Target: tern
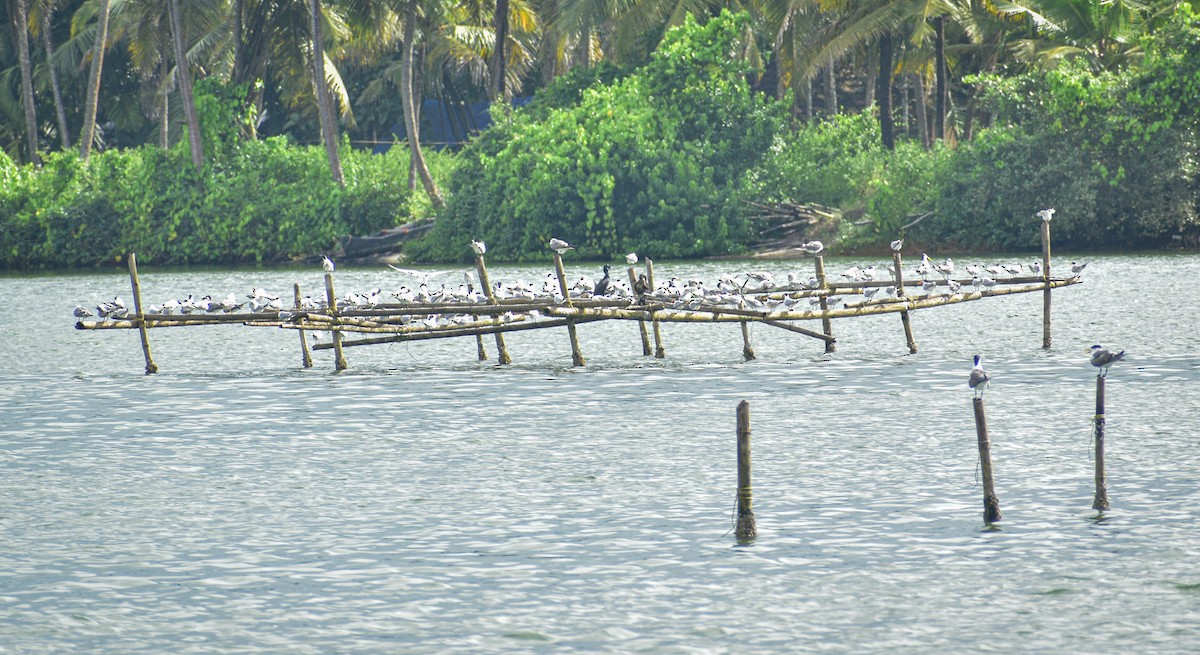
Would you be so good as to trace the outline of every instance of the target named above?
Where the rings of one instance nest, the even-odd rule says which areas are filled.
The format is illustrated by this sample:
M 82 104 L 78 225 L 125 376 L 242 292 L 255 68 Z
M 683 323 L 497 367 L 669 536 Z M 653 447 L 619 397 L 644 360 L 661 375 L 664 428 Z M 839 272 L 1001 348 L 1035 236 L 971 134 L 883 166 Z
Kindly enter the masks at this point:
M 486 245 L 483 241 L 471 240 L 471 247 L 476 255 L 483 256 L 486 252 Z
M 1078 263 L 1072 260 L 1071 265 L 1071 270 L 1074 276 L 1077 277 L 1081 275 L 1081 274 L 1088 264 L 1086 263 Z
M 818 240 L 812 240 L 802 244 L 799 249 L 809 254 L 816 255 L 823 251 L 824 246 L 822 242 Z
M 1091 364 L 1099 369 L 1099 377 L 1106 377 L 1110 366 L 1123 358 L 1126 354 L 1124 350 L 1114 353 L 1098 344 L 1090 347 L 1091 357 Z
M 92 312 L 82 306 L 78 305 L 74 309 L 73 313 L 75 317 L 81 319 L 93 316 Z
M 1036 213 L 1044 222 L 1050 222 L 1056 210 L 1053 208 L 1050 208 L 1041 210 Z
M 974 355 L 974 366 L 969 376 L 968 385 L 975 393 L 975 398 L 982 398 L 984 390 L 990 385 L 990 376 L 983 368 L 980 355 Z
M 903 244 L 903 238 L 894 240 L 890 244 L 891 250 L 895 252 L 901 251 Z
M 327 256 L 323 256 L 322 263 L 323 268 L 326 273 L 333 273 L 335 269 L 334 262 Z
M 632 252 L 625 255 L 625 260 L 628 265 L 632 266 L 638 263 L 639 259 L 636 252 Z
M 551 238 L 547 244 L 548 248 L 560 255 L 564 254 L 569 250 L 573 250 L 575 247 L 562 240 L 557 238 Z

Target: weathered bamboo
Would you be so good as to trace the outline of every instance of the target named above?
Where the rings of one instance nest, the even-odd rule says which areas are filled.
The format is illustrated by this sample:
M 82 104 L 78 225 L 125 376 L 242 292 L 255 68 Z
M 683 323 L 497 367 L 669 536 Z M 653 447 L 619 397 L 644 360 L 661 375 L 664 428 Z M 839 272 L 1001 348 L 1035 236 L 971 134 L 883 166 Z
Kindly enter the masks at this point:
M 140 335 L 141 345 L 145 362 L 145 374 L 150 375 L 158 372 L 158 368 L 152 356 L 141 300 L 140 285 L 136 263 L 136 254 L 131 252 L 128 256 L 128 262 L 136 319 Z
M 745 361 L 751 361 L 757 359 L 750 340 L 749 322 L 745 320 L 740 322 L 741 331 L 743 338 L 743 356 Z M 744 302 L 740 305 L 744 309 Z
M 662 359 L 665 357 L 665 351 L 662 339 L 659 321 L 652 319 L 652 329 L 655 346 L 655 358 Z M 646 259 L 647 282 L 651 290 L 655 290 L 654 266 L 651 258 Z M 652 310 L 651 314 L 652 318 L 654 314 Z
M 557 318 L 531 323 L 507 324 L 458 329 L 440 329 L 436 330 L 428 329 L 421 331 L 402 333 L 391 333 L 387 336 L 362 338 L 349 341 L 343 341 L 343 348 L 357 346 L 410 341 L 428 340 L 469 336 L 476 334 L 491 334 L 497 332 L 513 332 L 536 329 L 564 327 L 568 319 Z M 574 318 L 576 323 L 582 323 L 605 320 L 597 317 Z M 332 348 L 333 344 L 318 344 L 312 347 L 316 350 L 324 350 Z
M 1105 469 L 1105 383 L 1106 377 L 1098 374 L 1096 385 L 1096 401 L 1094 421 L 1095 431 L 1095 492 L 1093 508 L 1101 511 L 1110 509 L 1107 488 Z
M 307 338 L 307 333 L 303 330 L 299 330 L 299 339 L 301 347 L 302 357 L 302 368 L 310 368 L 313 366 L 312 358 Z M 302 310 L 302 298 L 299 283 L 294 283 L 294 309 L 298 312 Z
M 580 350 L 575 321 L 569 317 L 566 324 L 571 345 L 573 366 L 580 367 L 585 366 L 586 362 Z M 561 255 L 554 251 L 553 255 L 559 286 L 564 302 L 568 308 L 573 308 L 566 279 Z
M 895 252 L 893 256 L 895 275 L 896 292 L 898 297 L 905 297 L 905 293 L 903 284 L 902 261 L 901 253 Z M 912 330 L 910 318 L 908 311 L 902 311 L 901 316 L 902 324 L 904 331 L 907 345 L 911 354 L 915 354 L 917 350 Z
M 652 354 L 648 329 L 645 320 L 639 320 L 638 322 L 640 335 L 643 349 L 643 356 L 648 356 Z M 632 265 L 627 268 L 630 287 L 631 291 L 635 287 L 636 283 L 636 276 L 634 267 Z
M 829 340 L 834 339 L 834 337 L 818 332 L 799 327 L 785 322 L 774 320 L 764 319 L 762 322 L 766 325 L 768 325 L 807 336 L 823 340 Z
M 348 366 L 342 348 L 342 335 L 339 329 L 335 328 L 331 330 L 332 334 L 332 342 L 335 353 L 335 370 L 340 371 L 345 370 Z M 336 322 L 337 316 L 337 302 L 334 289 L 332 273 L 328 272 L 324 275 L 328 309 L 330 315 Z
M 443 331 L 467 330 L 477 327 L 503 325 L 509 322 L 502 318 L 487 318 L 466 323 L 430 326 L 420 322 L 414 324 L 402 325 L 387 323 L 373 323 L 346 319 L 335 323 L 322 320 L 287 322 L 274 322 L 267 325 L 280 327 L 286 329 L 313 330 L 330 331 L 336 326 L 340 331 L 352 333 L 407 334 L 435 331 Z M 464 333 L 469 336 L 474 333 Z
M 825 335 L 832 337 L 832 324 L 829 315 L 829 307 L 826 295 L 822 296 L 819 301 L 819 305 L 822 315 L 822 330 Z M 826 277 L 823 256 L 815 255 L 815 263 L 816 275 L 820 289 L 829 289 Z M 825 353 L 832 353 L 836 351 L 835 340 L 826 340 L 824 349 Z
M 978 447 L 983 479 L 984 503 L 984 522 L 990 524 L 1001 520 L 999 502 L 995 492 L 990 446 L 990 441 L 982 397 L 974 397 L 973 403 L 975 422 L 977 433 Z
M 743 399 L 737 406 L 737 515 L 735 526 L 735 535 L 740 540 L 748 540 L 756 537 L 756 520 L 753 510 L 752 499 L 751 433 L 749 403 Z
M 488 356 L 485 348 L 483 340 L 482 335 L 476 335 L 477 355 L 478 361 L 484 361 L 488 360 Z
M 483 255 L 477 253 L 476 258 L 476 267 L 480 282 L 486 294 L 489 304 L 494 305 L 498 305 L 496 297 L 490 283 L 490 279 L 484 261 Z M 498 360 L 499 364 L 504 365 L 511 364 L 511 360 L 502 332 L 495 332 L 495 341 L 498 354 Z M 480 348 L 482 352 L 482 342 L 480 342 Z
M 1051 242 L 1049 221 L 1043 220 L 1041 226 L 1042 250 L 1042 279 L 1045 284 L 1043 295 L 1043 348 L 1048 350 L 1051 346 L 1051 288 L 1050 284 L 1051 276 Z

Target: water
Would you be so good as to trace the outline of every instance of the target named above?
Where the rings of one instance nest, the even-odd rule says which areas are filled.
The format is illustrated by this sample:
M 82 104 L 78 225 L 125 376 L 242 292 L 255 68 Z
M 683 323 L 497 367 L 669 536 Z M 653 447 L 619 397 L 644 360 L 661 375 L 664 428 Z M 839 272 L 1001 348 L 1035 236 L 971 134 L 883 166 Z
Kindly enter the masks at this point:
M 667 360 L 644 359 L 634 323 L 580 325 L 586 369 L 572 369 L 565 330 L 510 334 L 511 368 L 476 362 L 473 339 L 347 349 L 351 370 L 334 375 L 329 350 L 315 353 L 317 368 L 301 371 L 295 332 L 229 327 L 163 329 L 150 332 L 160 375 L 145 377 L 136 332 L 76 332 L 70 309 L 130 292 L 126 276 L 113 274 L 2 277 L 0 291 L 8 307 L 0 350 L 9 374 L 0 391 L 0 653 L 491 653 L 508 652 L 1185 653 L 1200 643 L 1198 432 L 1200 353 L 1195 346 L 1200 256 L 1089 256 L 1086 283 L 1054 293 L 1054 348 L 1041 350 L 1040 293 L 913 313 L 918 355 L 908 355 L 896 315 L 835 321 L 840 350 L 825 357 L 818 341 L 762 325 L 752 329 L 758 361 L 743 364 L 738 326 L 663 325 Z M 320 287 L 320 271 L 159 272 L 148 268 L 141 283 L 147 303 L 185 295 Z M 1112 512 L 1094 512 L 1090 432 L 1095 376 L 1082 351 L 1093 342 L 1130 350 L 1107 382 L 1107 462 Z M 967 372 L 977 351 L 994 377 L 986 402 L 1003 520 L 995 530 L 984 527 Z M 740 546 L 731 533 L 735 489 L 734 408 L 741 398 L 751 401 L 758 540 Z M 400 286 L 394 270 L 352 269 L 337 273 L 341 290 Z M 659 263 L 657 274 L 711 277 L 750 263 Z M 541 268 L 496 268 L 493 279 L 539 278 Z M 792 265 L 754 263 L 779 274 Z

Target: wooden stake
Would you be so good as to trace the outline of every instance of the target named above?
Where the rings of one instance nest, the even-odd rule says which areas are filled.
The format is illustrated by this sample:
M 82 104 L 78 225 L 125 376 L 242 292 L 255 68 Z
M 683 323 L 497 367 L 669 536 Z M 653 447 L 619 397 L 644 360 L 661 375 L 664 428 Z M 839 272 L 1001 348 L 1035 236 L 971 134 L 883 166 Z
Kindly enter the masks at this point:
M 1000 521 L 1001 516 L 998 498 L 995 493 L 993 472 L 990 449 L 990 442 L 982 397 L 974 397 L 973 402 L 975 422 L 977 433 L 978 447 L 983 479 L 984 495 L 984 521 L 989 524 Z
M 483 340 L 482 335 L 476 335 L 477 351 L 477 357 L 478 361 L 484 361 L 488 360 L 488 356 L 485 348 Z
M 145 363 L 145 374 L 150 375 L 158 372 L 158 368 L 153 359 L 143 312 L 140 293 L 140 283 L 137 270 L 135 253 L 129 253 L 128 260 L 135 311 Z
M 312 358 L 307 339 L 307 333 L 303 330 L 299 330 L 299 335 L 302 354 L 302 368 L 311 368 L 313 365 Z M 303 309 L 302 298 L 299 284 L 297 282 L 294 286 L 294 309 L 298 312 Z
M 1042 278 L 1045 285 L 1043 293 L 1043 348 L 1048 350 L 1051 346 L 1051 287 L 1050 283 L 1051 265 L 1051 249 L 1050 226 L 1049 221 L 1043 220 L 1041 226 L 1042 248 Z
M 331 328 L 333 346 L 335 351 L 335 370 L 340 371 L 345 370 L 348 366 L 342 350 L 342 332 L 335 326 Z M 324 275 L 329 315 L 336 321 L 338 316 L 337 309 L 337 302 L 334 289 L 332 272 Z
M 567 322 L 567 326 L 569 337 L 571 344 L 573 366 L 579 367 L 586 366 L 586 362 L 580 350 L 575 322 L 574 318 L 568 318 Z M 568 308 L 573 308 L 567 284 L 561 255 L 555 251 L 553 254 L 556 273 L 558 278 L 560 290 L 565 304 Z
M 815 257 L 816 276 L 819 284 L 819 288 L 825 290 L 829 289 L 826 279 L 823 256 L 817 255 Z M 832 337 L 832 322 L 827 316 L 822 318 L 822 327 L 823 333 L 827 336 Z M 825 353 L 832 353 L 836 351 L 835 341 L 831 339 L 825 341 Z M 819 302 L 819 306 L 822 312 L 827 312 L 829 308 L 826 296 L 822 296 Z
M 907 344 L 911 354 L 915 354 L 917 350 L 912 330 L 910 318 L 908 311 L 901 311 L 901 318 Z M 902 258 L 900 252 L 895 252 L 893 256 L 895 271 L 896 294 L 900 297 L 906 296 L 903 285 L 902 262 Z
M 645 320 L 639 320 L 638 322 L 644 356 L 648 356 L 652 354 L 648 330 Z M 628 274 L 630 289 L 632 290 L 636 284 L 636 274 L 633 266 L 629 266 L 627 270 Z
M 654 357 L 661 360 L 666 356 L 661 334 L 659 321 L 653 319 L 652 325 L 655 347 Z M 656 289 L 654 275 L 654 268 L 652 259 L 646 258 L 647 283 L 652 291 Z
M 1097 374 L 1096 391 L 1096 404 L 1094 420 L 1095 430 L 1095 492 L 1093 508 L 1101 511 L 1110 509 L 1106 483 L 1104 446 L 1105 436 L 1105 377 Z
M 749 325 L 749 321 L 742 321 L 740 325 L 743 338 L 743 356 L 745 361 L 751 361 L 757 359 L 750 341 Z M 740 302 L 739 307 L 743 309 L 745 308 L 745 302 Z
M 737 515 L 735 526 L 735 535 L 740 540 L 748 540 L 756 537 L 756 522 L 752 506 L 751 457 L 751 437 L 749 403 L 743 399 L 737 406 Z
M 490 283 L 489 276 L 482 255 L 476 255 L 476 265 L 480 283 L 484 288 L 489 304 L 497 305 L 498 303 Z M 498 354 L 498 360 L 499 364 L 504 365 L 511 364 L 511 358 L 507 350 L 503 334 L 500 332 L 495 332 L 495 341 Z M 482 353 L 482 341 L 480 341 L 480 348 Z M 493 315 L 494 318 L 499 315 Z

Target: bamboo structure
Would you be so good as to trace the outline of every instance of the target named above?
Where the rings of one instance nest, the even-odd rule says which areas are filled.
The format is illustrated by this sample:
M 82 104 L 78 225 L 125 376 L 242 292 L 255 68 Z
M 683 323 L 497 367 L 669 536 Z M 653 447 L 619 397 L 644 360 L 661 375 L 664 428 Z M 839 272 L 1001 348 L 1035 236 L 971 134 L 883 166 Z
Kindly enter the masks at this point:
M 1043 220 L 1041 226 L 1042 254 L 1042 279 L 1045 285 L 1043 293 L 1043 348 L 1048 350 L 1051 346 L 1051 252 L 1050 225 L 1048 220 Z
M 749 322 L 743 319 L 740 324 L 743 341 L 743 357 L 745 361 L 751 361 L 757 359 L 750 340 Z M 744 302 L 739 305 L 740 310 L 745 308 Z
M 1094 472 L 1095 490 L 1093 509 L 1102 511 L 1110 509 L 1110 505 L 1108 497 L 1105 469 L 1105 391 L 1106 377 L 1098 374 L 1096 381 L 1096 392 L 1094 421 L 1095 439 L 1095 468 Z
M 827 290 L 830 288 L 826 279 L 823 256 L 815 255 L 815 271 L 818 284 L 820 289 Z M 822 327 L 823 333 L 827 336 L 832 337 L 832 324 L 829 316 L 822 316 Z M 824 350 L 826 354 L 836 352 L 836 345 L 834 340 L 830 339 L 825 341 Z M 827 313 L 829 309 L 828 301 L 826 296 L 822 296 L 819 302 L 819 305 L 823 313 Z
M 654 357 L 662 360 L 665 356 L 665 351 L 662 339 L 659 320 L 653 320 L 653 312 L 651 312 L 652 320 L 652 329 L 654 340 L 655 348 Z M 651 289 L 655 288 L 654 268 L 653 261 L 647 257 L 646 262 L 646 272 L 648 283 Z
M 982 397 L 975 397 L 973 401 L 974 416 L 977 434 L 978 447 L 983 479 L 984 502 L 984 520 L 987 525 L 1001 520 L 999 502 L 995 492 L 994 480 L 990 448 L 990 441 Z
M 490 283 L 490 278 L 482 254 L 476 254 L 476 268 L 480 283 L 486 295 L 489 304 L 494 306 L 498 304 L 495 294 Z M 512 361 L 506 346 L 505 340 L 502 332 L 495 332 L 495 342 L 498 353 L 498 364 L 505 365 L 511 364 Z M 481 353 L 483 349 L 482 342 L 482 337 L 480 334 L 479 348 Z M 499 316 L 494 314 L 493 317 Z
M 735 534 L 738 540 L 749 540 L 755 538 L 757 534 L 755 516 L 753 511 L 751 471 L 751 437 L 749 403 L 743 399 L 737 407 L 737 516 L 735 526 Z
M 894 278 L 897 296 L 904 297 L 905 293 L 903 282 L 902 259 L 901 253 L 893 252 L 894 274 Z M 918 351 L 913 335 L 909 313 L 908 311 L 901 311 L 901 318 L 907 344 L 910 354 L 914 354 Z
M 578 367 L 586 366 L 586 362 L 582 354 L 579 344 L 575 320 L 571 317 L 567 317 L 566 324 L 571 346 L 573 366 Z M 558 252 L 554 252 L 553 258 L 560 291 L 567 307 L 572 307 L 571 300 L 561 256 Z
M 136 323 L 139 330 L 141 345 L 145 362 L 145 372 L 147 376 L 158 372 L 158 366 L 153 360 L 141 298 L 140 285 L 137 269 L 135 252 L 128 255 L 128 266 L 130 274 L 132 293 L 135 306 Z
M 337 301 L 334 289 L 332 273 L 327 272 L 324 276 L 328 308 L 330 319 L 330 329 L 332 336 L 332 341 L 335 352 L 335 370 L 340 371 L 345 370 L 348 366 L 342 350 L 342 334 L 338 326 L 339 325 L 337 307 Z
M 649 333 L 645 320 L 639 320 L 638 323 L 643 351 L 643 356 L 648 356 L 652 354 Z M 636 275 L 634 267 L 632 265 L 627 268 L 630 289 L 636 285 Z
M 307 333 L 303 330 L 299 330 L 299 338 L 302 356 L 302 368 L 311 368 L 313 365 L 312 358 L 307 339 Z M 302 310 L 302 298 L 299 283 L 293 284 L 294 298 L 294 309 L 297 313 Z

